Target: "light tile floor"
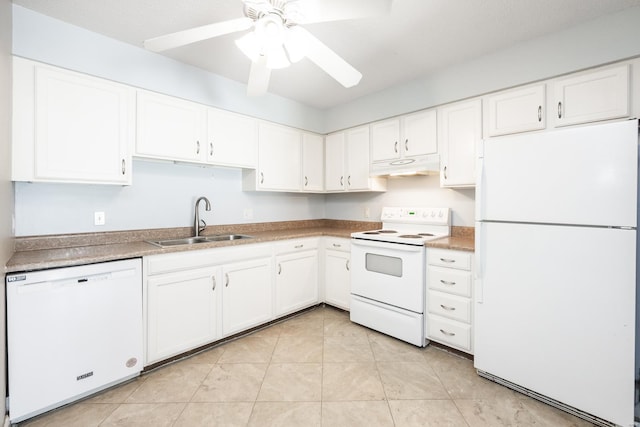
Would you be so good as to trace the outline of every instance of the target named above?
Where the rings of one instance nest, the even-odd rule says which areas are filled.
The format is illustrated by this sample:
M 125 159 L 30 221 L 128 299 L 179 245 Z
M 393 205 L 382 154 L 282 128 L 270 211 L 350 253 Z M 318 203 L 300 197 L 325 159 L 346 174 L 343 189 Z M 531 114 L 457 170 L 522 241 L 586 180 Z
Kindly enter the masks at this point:
M 156 370 L 136 380 L 64 408 L 22 423 L 19 427 L 62 426 L 66 427 L 113 426 L 193 427 L 206 426 L 403 426 L 554 426 L 587 426 L 591 424 L 477 376 L 471 361 L 433 347 L 421 349 L 349 322 L 348 313 L 328 307 L 321 307 L 244 337 Z

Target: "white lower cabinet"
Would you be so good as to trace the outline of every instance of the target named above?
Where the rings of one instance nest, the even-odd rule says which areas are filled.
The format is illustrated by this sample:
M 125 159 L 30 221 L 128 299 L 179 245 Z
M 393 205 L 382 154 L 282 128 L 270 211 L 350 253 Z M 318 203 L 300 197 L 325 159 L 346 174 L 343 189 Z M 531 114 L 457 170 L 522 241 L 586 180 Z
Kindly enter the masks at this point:
M 473 355 L 473 330 L 472 295 L 473 253 L 462 251 L 427 248 L 427 297 L 426 306 L 428 310 L 425 327 L 427 338 Z
M 318 239 L 302 239 L 276 245 L 276 253 L 275 262 L 276 266 L 275 285 L 275 316 L 285 315 L 316 304 L 318 300 L 318 252 L 317 247 Z
M 349 311 L 350 305 L 350 243 L 349 239 L 339 238 L 325 238 L 324 269 L 324 301 L 329 304 Z
M 164 360 L 273 319 L 272 308 L 272 264 L 273 244 L 256 244 L 239 247 L 206 249 L 148 256 L 144 257 L 143 307 L 145 330 L 145 366 Z
M 271 258 L 261 258 L 254 260 L 235 263 L 223 266 L 223 285 L 222 330 L 223 336 L 228 336 L 241 331 L 271 320 L 272 316 Z
M 221 292 L 219 284 L 220 276 L 220 268 L 215 267 L 158 275 L 147 280 L 147 363 L 155 362 L 172 356 L 208 343 L 220 338 L 220 331 L 218 327 L 218 306 Z

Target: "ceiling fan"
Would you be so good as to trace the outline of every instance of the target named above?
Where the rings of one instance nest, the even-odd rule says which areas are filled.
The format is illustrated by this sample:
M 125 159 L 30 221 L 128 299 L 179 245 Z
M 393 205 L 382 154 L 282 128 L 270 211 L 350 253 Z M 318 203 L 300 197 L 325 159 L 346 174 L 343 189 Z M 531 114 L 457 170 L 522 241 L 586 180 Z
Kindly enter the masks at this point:
M 283 68 L 306 57 L 340 83 L 347 88 L 357 85 L 363 75 L 327 46 L 300 25 L 322 22 L 363 18 L 388 13 L 391 7 L 391 0 L 242 0 L 244 4 L 244 17 L 193 28 L 149 39 L 144 42 L 144 47 L 149 50 L 159 52 L 223 35 L 254 29 L 236 40 L 236 44 L 252 61 L 248 82 L 247 94 L 255 96 L 264 94 L 267 90 L 272 69 Z

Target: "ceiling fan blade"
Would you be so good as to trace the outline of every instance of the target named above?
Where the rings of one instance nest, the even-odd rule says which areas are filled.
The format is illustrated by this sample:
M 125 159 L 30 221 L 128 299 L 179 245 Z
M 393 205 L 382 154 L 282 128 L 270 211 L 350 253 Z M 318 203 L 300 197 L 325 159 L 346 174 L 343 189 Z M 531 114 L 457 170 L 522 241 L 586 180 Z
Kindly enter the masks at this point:
M 345 87 L 349 88 L 358 84 L 362 78 L 362 74 L 332 50 L 310 33 L 302 27 L 296 26 L 291 29 L 300 40 L 305 50 L 305 56 L 341 84 Z
M 206 25 L 189 29 L 153 38 L 144 41 L 144 47 L 149 50 L 157 52 L 162 51 L 227 34 L 245 30 L 251 28 L 254 22 L 251 18 L 245 17 Z
M 252 62 L 247 87 L 247 96 L 260 96 L 265 94 L 268 88 L 271 70 L 267 66 L 267 60 L 265 56 L 260 56 L 259 58 Z
M 294 0 L 287 3 L 285 7 L 286 14 L 291 17 L 294 22 L 301 24 L 365 18 L 387 14 L 391 11 L 392 0 Z

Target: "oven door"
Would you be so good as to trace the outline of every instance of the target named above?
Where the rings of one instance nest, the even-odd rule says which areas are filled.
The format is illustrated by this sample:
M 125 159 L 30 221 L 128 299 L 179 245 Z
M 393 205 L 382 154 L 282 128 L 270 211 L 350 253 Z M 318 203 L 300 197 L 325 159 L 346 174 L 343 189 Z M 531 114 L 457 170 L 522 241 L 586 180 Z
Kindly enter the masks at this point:
M 351 239 L 351 294 L 415 312 L 420 314 L 424 312 L 425 264 L 425 253 L 424 246 L 418 246 L 374 241 L 358 239 Z

